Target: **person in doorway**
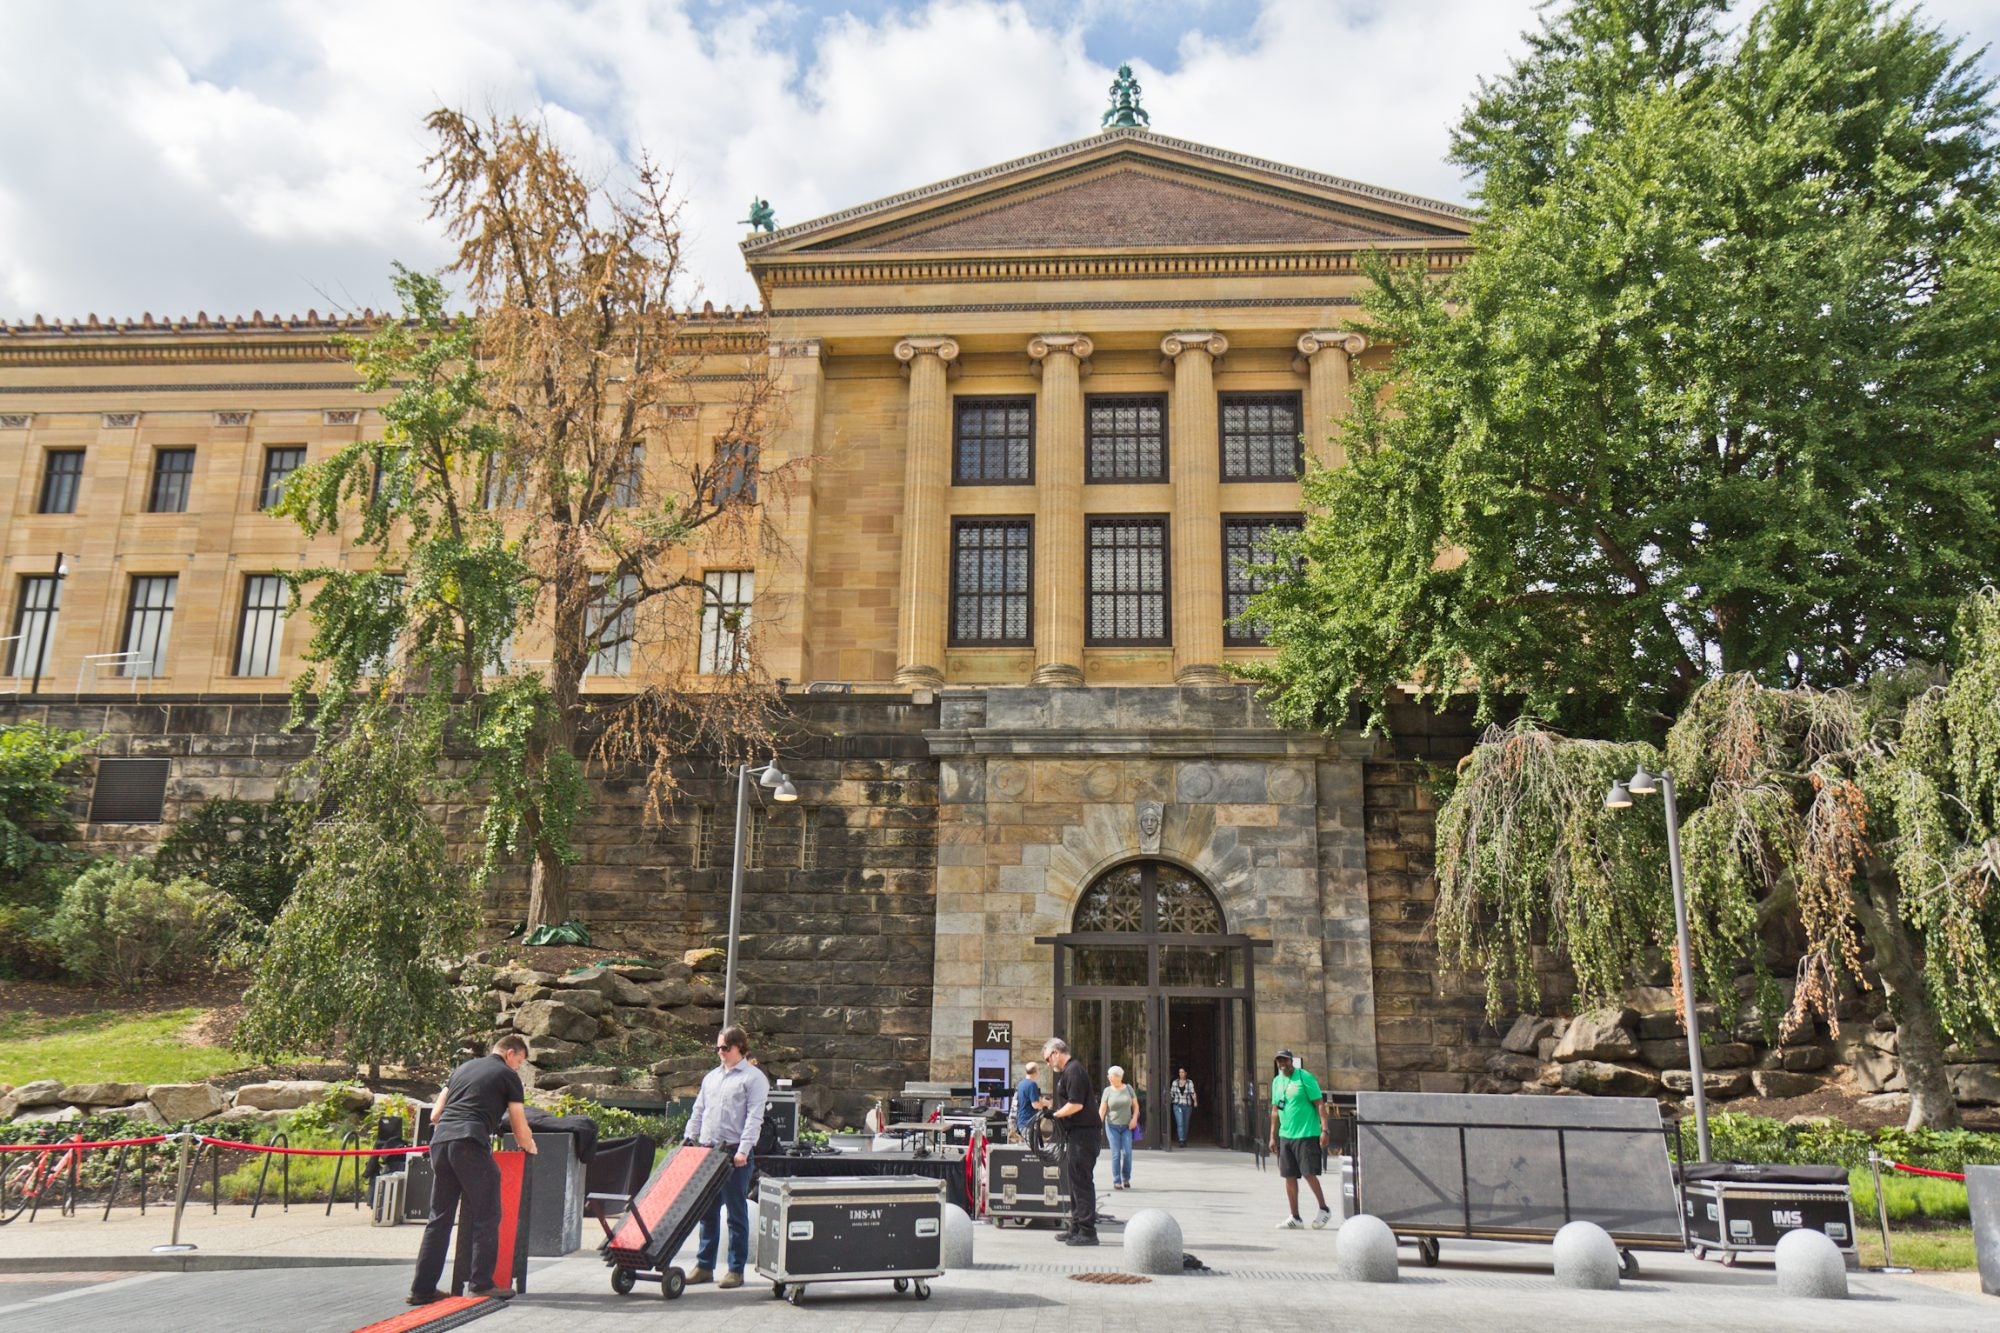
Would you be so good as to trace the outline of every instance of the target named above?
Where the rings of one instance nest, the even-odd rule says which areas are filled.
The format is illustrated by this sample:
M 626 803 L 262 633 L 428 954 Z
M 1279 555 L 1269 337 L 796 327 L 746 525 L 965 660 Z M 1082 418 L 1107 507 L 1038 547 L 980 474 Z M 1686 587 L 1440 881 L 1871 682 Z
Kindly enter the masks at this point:
M 1098 1246 L 1094 1169 L 1100 1147 L 1101 1123 L 1090 1077 L 1082 1062 L 1073 1057 L 1064 1041 L 1056 1037 L 1044 1045 L 1043 1056 L 1055 1073 L 1053 1093 L 1040 1101 L 1057 1133 L 1064 1181 L 1071 1198 L 1071 1225 L 1056 1236 L 1059 1242 L 1079 1246 Z
M 1192 1114 L 1198 1103 L 1197 1093 L 1185 1067 L 1181 1067 L 1170 1087 L 1170 1103 L 1176 1144 L 1181 1147 L 1187 1147 Z
M 720 1031 L 715 1042 L 719 1065 L 705 1076 L 684 1130 L 684 1143 L 733 1153 L 733 1167 L 725 1178 L 722 1193 L 700 1225 L 695 1269 L 686 1277 L 689 1284 L 713 1282 L 720 1244 L 720 1225 L 726 1209 L 728 1232 L 728 1270 L 716 1286 L 723 1289 L 742 1287 L 749 1247 L 748 1189 L 753 1172 L 753 1155 L 762 1127 L 771 1084 L 761 1071 L 747 1060 L 747 1036 L 741 1027 L 732 1025 Z
M 1038 1079 L 1039 1065 L 1031 1061 L 1025 1065 L 1022 1079 L 1015 1092 L 1013 1103 L 1012 1130 L 1014 1143 L 1026 1142 L 1030 1122 L 1043 1095 Z
M 453 1071 L 433 1107 L 429 1159 L 433 1174 L 430 1212 L 419 1250 L 409 1305 L 427 1305 L 447 1298 L 438 1287 L 461 1198 L 468 1212 L 471 1294 L 506 1301 L 515 1296 L 513 1286 L 493 1284 L 499 1246 L 501 1179 L 490 1149 L 491 1141 L 505 1123 L 524 1152 L 534 1156 L 537 1146 L 525 1118 L 524 1089 L 518 1072 L 529 1054 L 527 1041 L 517 1034 L 499 1039 L 489 1054 L 463 1063 Z
M 1108 1084 L 1100 1094 L 1099 1113 L 1110 1145 L 1114 1189 L 1129 1189 L 1132 1175 L 1132 1151 L 1134 1135 L 1138 1120 L 1138 1099 L 1133 1089 L 1125 1084 L 1123 1067 L 1113 1064 L 1107 1071 Z
M 1319 1181 L 1328 1135 L 1327 1112 L 1319 1083 L 1297 1061 L 1291 1050 L 1278 1050 L 1274 1059 L 1274 1075 L 1271 1086 L 1271 1128 L 1270 1151 L 1277 1156 L 1288 1203 L 1288 1217 L 1279 1224 L 1279 1229 L 1301 1229 L 1304 1225 L 1300 1217 L 1298 1191 L 1300 1179 L 1304 1179 L 1318 1202 L 1319 1210 L 1311 1226 L 1322 1230 L 1333 1218 Z

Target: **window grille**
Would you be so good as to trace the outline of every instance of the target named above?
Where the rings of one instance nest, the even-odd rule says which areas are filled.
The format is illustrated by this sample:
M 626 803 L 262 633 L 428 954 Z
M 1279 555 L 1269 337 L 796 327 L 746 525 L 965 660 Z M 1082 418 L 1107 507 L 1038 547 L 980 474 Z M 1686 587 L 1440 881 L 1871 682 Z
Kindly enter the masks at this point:
M 137 576 L 132 579 L 125 635 L 121 651 L 128 655 L 118 669 L 126 677 L 156 677 L 165 674 L 177 585 L 177 576 Z
M 260 509 L 268 510 L 276 506 L 283 497 L 284 488 L 291 475 L 304 465 L 306 450 L 302 447 L 275 447 L 266 450 L 261 489 Z
M 14 640 L 10 673 L 16 677 L 47 673 L 60 607 L 62 579 L 54 575 L 24 576 L 20 581 L 14 629 Z
M 1167 536 L 1165 519 L 1156 518 L 1091 519 L 1088 524 L 1087 621 L 1089 643 L 1110 646 L 1161 644 L 1169 642 Z
M 694 864 L 696 869 L 711 869 L 716 867 L 719 847 L 722 837 L 720 813 L 714 805 L 703 805 L 696 809 L 696 839 L 694 857 Z
M 187 512 L 195 457 L 194 449 L 162 449 L 156 451 L 149 510 L 155 513 L 176 513 Z
M 819 807 L 800 808 L 799 848 L 798 867 L 803 870 L 815 869 L 818 864 L 819 842 Z
M 968 485 L 1025 484 L 1033 481 L 1034 400 L 1029 396 L 1012 397 L 961 397 L 954 399 L 954 483 Z
M 592 576 L 591 584 L 597 593 L 586 612 L 585 623 L 586 643 L 592 650 L 586 670 L 587 675 L 627 675 L 631 669 L 636 607 L 628 605 L 620 609 L 619 604 L 638 590 L 636 575 L 627 574 L 620 577 L 616 585 L 608 585 L 605 575 Z
M 1027 644 L 1032 642 L 1032 554 L 1031 523 L 1025 519 L 960 519 L 953 526 L 952 639 L 955 644 Z
M 1239 621 L 1252 597 L 1275 583 L 1273 578 L 1251 572 L 1253 567 L 1272 564 L 1281 538 L 1301 531 L 1301 521 L 1296 515 L 1264 518 L 1224 518 L 1223 531 L 1225 643 L 1240 646 L 1263 645 L 1269 627 L 1261 623 L 1245 624 Z
M 46 453 L 42 488 L 37 511 L 46 514 L 70 514 L 75 512 L 85 453 L 81 450 L 52 450 Z
M 1090 483 L 1159 482 L 1166 480 L 1166 433 L 1167 401 L 1164 395 L 1111 396 L 1094 395 L 1086 399 L 1086 481 Z
M 92 823 L 158 823 L 163 817 L 165 791 L 170 771 L 170 761 L 165 759 L 106 759 L 98 760 L 89 818 Z
M 700 648 L 698 669 L 703 674 L 731 674 L 745 669 L 748 664 L 753 588 L 753 573 L 745 570 L 709 571 L 704 578 Z
M 266 677 L 278 675 L 284 618 L 288 598 L 283 578 L 276 575 L 252 575 L 245 579 L 243 603 L 239 629 L 236 674 L 243 677 Z
M 1222 462 L 1221 474 L 1224 481 L 1294 481 L 1302 474 L 1300 396 L 1296 393 L 1235 393 L 1219 395 Z

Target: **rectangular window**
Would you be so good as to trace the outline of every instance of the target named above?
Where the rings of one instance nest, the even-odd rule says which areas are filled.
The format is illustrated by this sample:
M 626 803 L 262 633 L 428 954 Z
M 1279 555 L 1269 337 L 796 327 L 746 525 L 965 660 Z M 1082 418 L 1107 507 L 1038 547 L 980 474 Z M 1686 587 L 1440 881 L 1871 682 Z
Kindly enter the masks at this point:
M 91 823 L 158 823 L 163 818 L 164 798 L 172 761 L 165 759 L 105 759 L 98 760 L 89 818 Z
M 591 582 L 597 593 L 586 612 L 585 628 L 586 642 L 592 653 L 585 674 L 623 676 L 631 672 L 636 607 L 627 605 L 621 608 L 619 604 L 636 593 L 638 584 L 635 575 L 627 574 L 620 577 L 615 585 L 609 584 L 605 576 L 593 576 Z
M 121 651 L 127 655 L 120 667 L 120 674 L 129 677 L 155 677 L 165 674 L 177 585 L 177 576 L 136 576 L 132 578 L 126 629 Z
M 763 805 L 753 804 L 747 812 L 746 826 L 745 869 L 765 868 L 767 862 L 767 842 L 769 826 L 769 813 Z M 733 829 L 731 855 L 733 859 Z
M 639 506 L 642 498 L 645 469 L 646 450 L 643 443 L 634 443 L 629 448 L 625 464 L 614 480 L 610 503 L 615 507 L 626 508 Z
M 696 838 L 694 856 L 694 866 L 698 869 L 711 869 L 716 866 L 718 853 L 723 834 L 720 811 L 714 806 L 704 805 L 696 809 Z
M 81 450 L 51 450 L 45 454 L 45 463 L 38 512 L 46 514 L 70 514 L 75 512 L 85 453 Z
M 715 503 L 718 508 L 731 504 L 756 504 L 757 498 L 758 445 L 752 440 L 725 440 L 717 442 L 714 470 L 714 487 Z
M 954 399 L 954 485 L 1028 484 L 1033 480 L 1034 401 L 1031 396 L 1010 397 L 961 397 Z
M 1167 401 L 1165 395 L 1090 396 L 1086 400 L 1086 481 L 1090 483 L 1159 482 L 1166 480 L 1166 433 Z
M 55 575 L 26 576 L 21 579 L 14 628 L 10 673 L 16 677 L 31 676 L 47 672 L 60 606 L 62 580 Z
M 276 575 L 253 575 L 246 578 L 239 631 L 235 674 L 240 677 L 268 677 L 278 675 L 285 610 L 288 600 L 284 580 Z
M 519 473 L 513 469 L 497 454 L 490 454 L 486 457 L 483 494 L 483 508 L 490 510 L 504 508 L 522 508 L 526 501 L 526 488 Z
M 699 665 L 701 674 L 729 674 L 746 669 L 748 658 L 753 589 L 753 572 L 732 570 L 707 572 L 704 579 Z
M 274 508 L 282 498 L 285 486 L 291 475 L 304 465 L 306 454 L 305 447 L 286 446 L 266 449 L 260 497 L 260 509 L 267 510 Z
M 187 511 L 195 457 L 195 450 L 177 448 L 156 450 L 148 512 L 161 513 L 181 513 Z
M 1087 639 L 1093 645 L 1145 645 L 1169 643 L 1167 526 L 1164 518 L 1089 519 L 1087 526 Z
M 382 451 L 375 469 L 371 486 L 371 503 L 381 499 L 385 486 L 392 478 L 406 495 L 409 481 L 405 475 L 408 456 L 407 447 L 391 447 Z
M 819 807 L 801 807 L 800 812 L 799 845 L 798 867 L 803 870 L 816 869 L 818 862 Z
M 359 671 L 362 676 L 373 678 L 386 677 L 400 667 L 402 658 L 400 631 L 389 643 L 384 651 L 366 659 L 360 664 Z M 406 587 L 406 575 L 399 573 L 386 573 L 375 585 L 374 591 L 384 615 L 394 612 L 402 601 Z
M 1252 596 L 1270 586 L 1274 579 L 1249 572 L 1252 567 L 1271 564 L 1275 558 L 1277 541 L 1302 529 L 1299 516 L 1249 517 L 1224 517 L 1223 531 L 1225 643 L 1237 646 L 1255 646 L 1264 643 L 1268 627 L 1261 624 L 1243 624 L 1238 621 Z
M 1284 392 L 1219 394 L 1221 449 L 1221 476 L 1224 481 L 1295 481 L 1302 474 L 1300 394 Z
M 1032 642 L 1032 543 L 1029 519 L 959 519 L 953 525 L 951 636 L 953 644 L 1027 644 Z

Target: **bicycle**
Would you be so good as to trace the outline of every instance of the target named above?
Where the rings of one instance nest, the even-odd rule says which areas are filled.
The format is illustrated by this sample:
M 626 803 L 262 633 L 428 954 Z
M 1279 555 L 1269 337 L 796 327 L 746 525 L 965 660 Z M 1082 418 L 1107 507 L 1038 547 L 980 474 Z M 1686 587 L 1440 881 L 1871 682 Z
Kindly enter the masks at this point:
M 39 1208 L 59 1180 L 67 1187 L 62 1206 L 67 1211 L 75 1193 L 74 1172 L 81 1167 L 82 1154 L 76 1145 L 84 1142 L 80 1135 L 70 1140 L 51 1143 L 38 1152 L 6 1155 L 22 1159 L 0 1169 L 0 1226 L 10 1222 L 32 1205 Z

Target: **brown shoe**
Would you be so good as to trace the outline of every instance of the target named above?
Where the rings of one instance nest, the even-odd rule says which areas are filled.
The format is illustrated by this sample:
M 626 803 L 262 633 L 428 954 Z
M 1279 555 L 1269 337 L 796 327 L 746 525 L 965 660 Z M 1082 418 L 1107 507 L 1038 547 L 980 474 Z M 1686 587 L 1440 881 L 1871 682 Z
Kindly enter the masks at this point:
M 481 1288 L 470 1288 L 470 1294 L 479 1298 L 496 1300 L 504 1302 L 513 1300 L 517 1292 L 511 1285 L 494 1285 Z
M 447 1293 L 434 1288 L 426 1292 L 414 1292 L 406 1297 L 406 1304 L 413 1306 L 423 1306 L 447 1299 Z
M 717 1283 L 718 1289 L 729 1289 L 738 1288 L 743 1285 L 743 1273 L 733 1270 L 726 1273 Z
M 713 1270 L 698 1267 L 689 1272 L 685 1280 L 687 1285 L 705 1284 L 715 1280 Z

